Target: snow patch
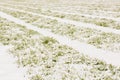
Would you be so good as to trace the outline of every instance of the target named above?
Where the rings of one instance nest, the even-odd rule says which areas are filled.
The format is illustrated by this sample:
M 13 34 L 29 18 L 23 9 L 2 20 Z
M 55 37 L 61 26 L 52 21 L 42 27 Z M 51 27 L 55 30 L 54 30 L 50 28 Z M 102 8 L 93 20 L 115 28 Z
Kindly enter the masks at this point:
M 11 46 L 6 46 L 0 45 L 0 80 L 25 80 L 24 74 L 25 76 L 25 70 L 21 68 L 18 68 L 16 62 L 15 64 L 15 60 L 12 56 L 12 55 L 9 54 L 8 50 L 10 47 Z

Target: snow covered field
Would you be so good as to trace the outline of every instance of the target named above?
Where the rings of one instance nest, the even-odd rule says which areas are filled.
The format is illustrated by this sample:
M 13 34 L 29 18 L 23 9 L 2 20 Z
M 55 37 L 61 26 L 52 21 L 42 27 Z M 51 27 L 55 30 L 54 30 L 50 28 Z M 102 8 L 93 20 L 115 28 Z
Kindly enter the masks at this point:
M 16 66 L 10 67 L 13 72 L 17 75 L 9 75 L 9 77 L 15 76 L 17 80 L 21 80 L 24 76 L 28 80 L 49 80 L 47 79 L 54 80 L 120 80 L 120 1 L 118 0 L 112 1 L 114 0 L 94 0 L 90 2 L 87 0 L 84 1 L 80 0 L 68 0 L 64 1 L 60 0 L 4 0 L 0 0 L 0 44 L 2 44 L 0 54 L 7 53 L 3 50 L 2 50 L 4 46 L 13 46 L 8 50 L 10 55 L 14 56 L 9 59 L 11 60 L 17 62 L 8 64 L 14 65 L 18 65 L 21 68 L 13 69 Z M 5 58 L 9 57 L 5 54 L 0 63 L 4 63 Z M 1 67 L 2 72 L 7 73 L 7 70 L 3 70 Z M 4 79 L 2 75 L 0 75 L 0 79 Z M 7 66 L 1 64 L 1 66 Z M 15 73 L 20 73 L 18 75 Z M 14 59 L 12 60 L 12 58 L 16 58 Z M 9 72 L 8 70 L 8 74 L 10 74 Z M 3 76 L 7 76 L 7 74 Z M 23 74 L 22 71 L 20 71 L 23 70 Z M 6 79 L 7 80 L 10 78 Z

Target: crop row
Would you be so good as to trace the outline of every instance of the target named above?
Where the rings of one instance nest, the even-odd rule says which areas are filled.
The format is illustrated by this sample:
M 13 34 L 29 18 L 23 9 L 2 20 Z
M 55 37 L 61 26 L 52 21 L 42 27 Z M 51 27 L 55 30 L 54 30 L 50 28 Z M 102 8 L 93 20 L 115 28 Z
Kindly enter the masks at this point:
M 57 12 L 51 11 L 53 10 L 48 10 L 36 9 L 32 8 L 32 9 L 28 7 L 21 7 L 17 6 L 19 7 L 15 7 L 17 9 L 21 9 L 22 8 L 22 10 L 34 12 L 40 14 L 38 13 L 42 14 L 55 17 L 63 18 L 72 20 L 77 21 L 89 23 L 95 24 L 99 26 L 108 27 L 116 29 L 118 29 L 119 31 L 120 27 L 120 23 L 111 19 L 100 18 L 90 17 L 84 15 L 74 14 L 66 14 L 63 12 L 64 13 L 60 12 L 62 13 L 55 11 Z M 8 4 L 8 7 L 12 7 L 15 8 L 13 7 L 15 6 L 9 6 Z
M 15 4 L 23 5 L 37 7 L 43 6 L 47 4 L 48 7 L 62 7 L 60 8 L 65 7 L 69 7 L 70 9 L 70 7 L 75 9 L 80 7 L 84 9 L 91 10 L 100 10 L 109 11 L 107 10 L 112 11 L 116 11 L 117 12 L 118 11 L 119 12 L 120 7 L 119 2 L 120 4 L 119 0 L 118 2 L 116 1 L 108 1 L 110 2 L 102 1 L 104 2 L 101 1 L 100 3 L 96 2 L 92 3 L 93 2 L 85 1 L 86 2 L 82 1 L 84 2 L 80 1 L 70 1 L 68 0 L 63 2 L 65 3 L 63 3 L 59 1 L 54 2 L 44 1 L 42 0 L 40 1 L 36 2 L 38 1 L 34 2 L 33 0 L 33 2 L 29 1 L 20 2 L 16 1 L 8 1 L 4 3 Z M 109 4 L 106 4 L 107 3 Z
M 40 5 L 38 5 L 32 4 L 34 5 L 30 4 L 31 5 L 26 4 L 25 7 L 23 4 L 19 4 L 17 5 L 13 3 L 10 3 L 6 4 L 8 3 L 4 3 L 2 4 L 1 2 L 2 7 L 3 6 L 17 8 L 19 9 L 24 8 L 22 9 L 27 10 L 31 9 L 29 10 L 35 12 L 33 11 L 38 12 L 40 11 L 41 13 L 41 9 L 51 10 L 55 10 L 64 12 L 68 12 L 72 13 L 70 12 L 76 13 L 93 15 L 100 16 L 112 17 L 119 18 L 120 16 L 119 12 L 107 11 L 101 10 L 103 11 L 99 10 L 95 10 L 87 9 L 83 7 L 77 6 L 76 7 L 72 6 L 55 6 L 47 4 L 49 5 L 46 6 L 38 4 Z
M 72 14 L 66 14 L 63 12 L 64 13 L 60 12 L 62 13 L 57 12 L 53 12 L 48 10 L 49 11 L 43 12 L 42 13 L 42 14 L 51 16 L 56 17 L 68 19 L 76 21 L 84 22 L 89 23 L 95 24 L 99 26 L 107 27 L 116 29 L 120 29 L 120 23 L 110 19 L 109 20 L 104 18 L 96 18 L 88 17 L 84 15 Z
M 75 40 L 79 40 L 80 42 L 84 42 L 95 46 L 99 48 L 101 48 L 107 50 L 113 51 L 115 52 L 119 52 L 120 50 L 120 44 L 119 46 L 120 40 L 120 35 L 115 34 L 111 33 L 107 33 L 99 31 L 93 29 L 85 28 L 81 28 L 78 26 L 62 23 L 58 22 L 57 20 L 53 20 L 42 17 L 32 15 L 20 12 L 17 12 L 16 10 L 16 12 L 8 10 L 1 10 L 9 14 L 14 16 L 15 17 L 19 18 L 25 21 L 26 21 L 26 22 L 39 27 L 39 28 L 43 28 L 51 30 L 52 32 L 57 34 L 64 35 L 70 38 Z
M 64 80 L 69 79 L 67 80 L 73 79 L 71 80 L 82 79 L 92 79 L 90 80 L 96 79 L 113 80 L 111 79 L 118 80 L 120 77 L 120 68 L 105 63 L 99 60 L 95 59 L 93 59 L 78 52 L 69 47 L 64 45 L 60 45 L 55 39 L 48 37 L 46 37 L 32 30 L 29 30 L 24 27 L 11 22 L 4 19 L 0 18 L 1 22 L 0 20 L 0 43 L 2 43 L 5 45 L 10 45 L 14 46 L 10 49 L 10 51 L 16 58 L 17 56 L 17 63 L 21 66 L 25 67 L 29 70 L 28 71 L 27 73 L 30 80 L 46 80 L 50 79 L 54 80 L 58 80 L 58 78 L 55 76 L 59 75 L 59 79 L 60 80 Z M 82 67 L 78 69 L 77 67 Z M 81 72 L 82 70 L 82 74 Z

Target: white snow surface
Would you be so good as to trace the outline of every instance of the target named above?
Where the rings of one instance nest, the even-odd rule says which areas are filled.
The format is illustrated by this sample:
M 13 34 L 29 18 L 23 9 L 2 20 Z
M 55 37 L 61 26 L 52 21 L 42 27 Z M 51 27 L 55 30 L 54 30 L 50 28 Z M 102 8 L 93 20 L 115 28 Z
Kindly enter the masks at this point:
M 22 10 L 16 9 L 5 7 L 0 6 L 1 8 L 8 9 L 8 10 L 21 12 L 34 15 L 46 18 L 56 20 L 59 22 L 70 24 L 75 25 L 78 27 L 87 28 L 98 30 L 99 30 L 106 33 L 110 33 L 119 34 L 120 36 L 120 30 L 109 28 L 95 25 L 95 24 L 88 23 L 75 21 L 67 19 L 63 19 L 55 17 L 44 15 L 32 12 Z
M 111 64 L 116 66 L 120 66 L 120 60 L 119 56 L 120 58 L 120 53 L 113 53 L 109 51 L 105 51 L 100 49 L 98 49 L 95 47 L 91 45 L 85 43 L 81 43 L 81 42 L 75 40 L 71 40 L 68 38 L 67 37 L 54 34 L 51 32 L 44 29 L 41 29 L 36 26 L 34 26 L 28 23 L 26 23 L 23 21 L 19 19 L 5 13 L 1 12 L 0 13 L 0 17 L 4 18 L 13 22 L 17 24 L 19 24 L 26 27 L 26 28 L 36 31 L 45 36 L 53 37 L 55 39 L 60 43 L 68 46 L 78 51 L 79 52 L 89 56 L 93 58 L 96 58 L 106 62 L 106 63 Z
M 9 54 L 8 50 L 10 47 L 11 46 L 6 46 L 0 45 L 0 80 L 25 80 L 25 76 L 24 78 L 25 73 L 25 69 L 21 68 L 18 68 L 16 63 L 14 62 L 16 61 L 14 57 L 13 59 L 13 56 Z

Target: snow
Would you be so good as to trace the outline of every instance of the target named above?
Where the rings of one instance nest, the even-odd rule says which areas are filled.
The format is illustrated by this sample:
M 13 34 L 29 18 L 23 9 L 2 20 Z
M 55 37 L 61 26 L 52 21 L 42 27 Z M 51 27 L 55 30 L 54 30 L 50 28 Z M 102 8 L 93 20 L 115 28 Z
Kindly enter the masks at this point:
M 62 14 L 80 15 L 80 16 L 90 17 L 90 18 L 100 18 L 100 19 L 108 19 L 109 20 L 110 19 L 111 20 L 117 21 L 120 22 L 120 19 L 119 18 L 107 17 L 106 16 L 95 16 L 95 15 L 89 15 L 89 14 L 81 14 L 81 13 L 77 13 L 77 12 L 75 12 L 73 13 L 73 12 L 63 12 L 63 11 L 51 10 L 52 12 L 58 12 L 58 13 L 62 13 Z M 24 5 L 13 5 L 8 3 L 0 3 L 0 4 L 3 4 L 3 5 L 15 6 L 16 7 L 17 6 L 18 7 L 30 8 L 30 9 L 39 9 L 40 8 L 30 7 L 30 6 L 24 6 Z M 115 12 L 106 11 L 106 12 L 108 12 L 108 13 L 115 13 Z M 105 12 L 105 11 L 98 10 L 102 12 Z M 119 11 L 118 14 L 119 14 Z M 78 7 L 78 6 L 77 7 Z M 43 10 L 43 9 L 42 9 Z M 96 10 L 95 11 L 96 11 Z M 116 12 L 117 13 L 117 12 Z
M 106 33 L 110 33 L 119 34 L 120 36 L 120 30 L 110 28 L 106 27 L 98 26 L 94 24 L 82 22 L 75 21 L 71 20 L 58 18 L 56 17 L 48 16 L 36 13 L 32 12 L 30 12 L 22 10 L 10 8 L 0 6 L 1 7 L 5 9 L 12 10 L 13 11 L 17 11 L 25 13 L 34 15 L 46 18 L 56 20 L 59 22 L 65 23 L 69 24 L 76 25 L 76 27 L 88 28 L 98 30 Z
M 67 37 L 54 34 L 51 32 L 44 29 L 41 29 L 36 26 L 34 26 L 28 23 L 26 23 L 23 21 L 19 19 L 5 13 L 1 12 L 0 11 L 0 15 L 1 17 L 11 21 L 17 24 L 19 24 L 26 27 L 26 28 L 31 29 L 38 32 L 43 35 L 46 36 L 52 37 L 58 41 L 60 43 L 68 46 L 76 50 L 81 53 L 86 54 L 84 55 L 89 55 L 90 57 L 99 59 L 106 62 L 106 63 L 115 65 L 116 66 L 120 66 L 120 57 L 119 59 L 120 53 L 114 53 L 109 51 L 105 51 L 100 49 L 98 49 L 95 47 L 91 45 L 85 43 L 81 43 L 81 42 L 75 40 L 71 40 L 68 38 Z
M 25 70 L 21 68 L 18 68 L 16 62 L 15 64 L 15 59 L 9 54 L 8 50 L 10 47 L 11 46 L 6 46 L 0 45 L 0 80 L 25 80 L 24 74 L 25 76 Z
M 53 12 L 56 12 L 64 14 L 67 14 L 78 15 L 87 17 L 94 18 L 106 19 L 110 20 L 109 19 L 120 22 L 120 19 L 110 17 L 100 16 L 91 15 L 87 14 L 83 14 L 75 12 L 74 13 L 70 12 L 66 12 L 54 10 L 50 10 Z

